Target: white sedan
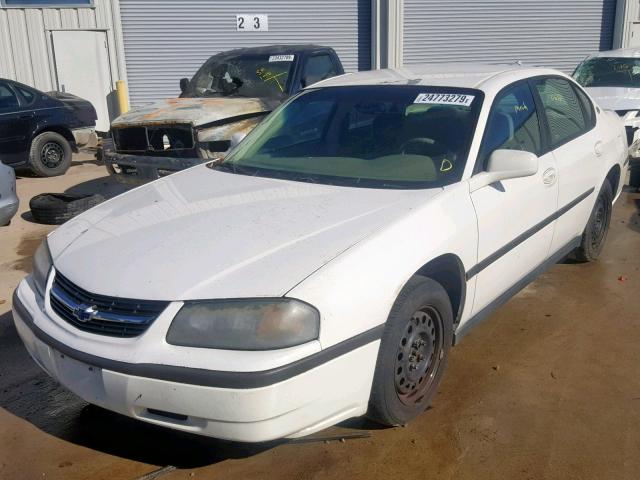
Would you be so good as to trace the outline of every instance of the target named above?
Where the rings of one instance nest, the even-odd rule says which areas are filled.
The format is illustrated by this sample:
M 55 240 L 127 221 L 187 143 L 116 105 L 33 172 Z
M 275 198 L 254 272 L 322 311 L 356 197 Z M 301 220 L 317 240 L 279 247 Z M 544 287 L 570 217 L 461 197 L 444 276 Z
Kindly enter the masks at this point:
M 576 80 L 596 102 L 602 108 L 615 111 L 623 121 L 627 130 L 631 170 L 630 185 L 636 187 L 640 187 L 640 49 L 633 48 L 598 52 L 589 56 L 575 69 L 574 76 Z
M 364 413 L 386 425 L 404 424 L 424 411 L 433 399 L 453 344 L 549 266 L 571 253 L 585 261 L 597 259 L 605 241 L 613 203 L 621 192 L 626 156 L 624 129 L 616 114 L 601 110 L 572 79 L 554 70 L 494 65 L 432 65 L 420 67 L 349 74 L 313 85 L 270 114 L 224 161 L 197 166 L 131 191 L 91 209 L 51 233 L 35 255 L 34 273 L 20 283 L 12 300 L 16 328 L 30 354 L 44 370 L 86 401 L 154 424 L 220 438 L 250 442 L 305 435 Z

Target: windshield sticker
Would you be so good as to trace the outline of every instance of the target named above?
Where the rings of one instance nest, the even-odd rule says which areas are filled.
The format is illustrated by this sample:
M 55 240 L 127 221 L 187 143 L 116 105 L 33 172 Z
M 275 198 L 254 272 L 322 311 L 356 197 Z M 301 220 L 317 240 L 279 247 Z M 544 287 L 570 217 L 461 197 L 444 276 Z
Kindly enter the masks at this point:
M 269 58 L 269 62 L 290 62 L 294 60 L 294 55 L 292 54 L 290 55 L 271 55 Z
M 256 74 L 263 82 L 267 83 L 271 82 L 275 82 L 280 91 L 280 92 L 284 92 L 284 86 L 279 78 L 288 73 L 286 72 L 276 73 L 268 70 L 262 67 L 261 67 L 256 70 Z
M 474 95 L 469 95 L 446 93 L 421 93 L 416 98 L 413 103 L 418 104 L 432 104 L 447 105 L 470 106 L 472 103 L 475 97 Z

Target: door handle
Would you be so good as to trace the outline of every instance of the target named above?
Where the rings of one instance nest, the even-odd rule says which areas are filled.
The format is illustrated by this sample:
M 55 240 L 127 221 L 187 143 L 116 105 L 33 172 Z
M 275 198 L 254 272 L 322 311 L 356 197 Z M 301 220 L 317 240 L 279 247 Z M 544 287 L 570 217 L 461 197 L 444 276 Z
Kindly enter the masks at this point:
M 28 113 L 30 114 L 23 114 L 19 116 L 19 119 L 28 119 L 33 117 L 35 115 L 32 113 Z
M 543 180 L 543 183 L 548 186 L 555 184 L 557 177 L 555 168 L 550 167 L 544 171 L 542 176 Z
M 598 141 L 594 146 L 594 151 L 597 156 L 601 156 L 603 152 L 603 143 L 600 141 Z

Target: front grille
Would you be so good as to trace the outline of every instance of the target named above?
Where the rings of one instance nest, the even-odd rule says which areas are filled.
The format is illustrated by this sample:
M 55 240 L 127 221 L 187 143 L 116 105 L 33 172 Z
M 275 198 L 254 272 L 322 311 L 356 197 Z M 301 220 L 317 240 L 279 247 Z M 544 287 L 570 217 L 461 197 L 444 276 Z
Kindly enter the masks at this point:
M 190 125 L 183 125 L 178 124 L 169 126 L 149 126 L 113 128 L 113 138 L 116 150 L 123 153 L 132 152 L 140 153 L 145 152 L 151 155 L 157 155 L 170 152 L 178 152 L 186 150 L 190 150 L 194 148 L 194 139 L 192 129 Z
M 616 113 L 621 117 L 623 117 L 627 115 L 631 110 L 616 110 Z
M 144 332 L 166 307 L 169 302 L 160 301 L 138 300 L 100 295 L 87 292 L 74 284 L 58 272 L 56 272 L 50 295 L 51 306 L 55 313 L 67 322 L 82 331 L 103 335 L 118 337 L 135 337 Z

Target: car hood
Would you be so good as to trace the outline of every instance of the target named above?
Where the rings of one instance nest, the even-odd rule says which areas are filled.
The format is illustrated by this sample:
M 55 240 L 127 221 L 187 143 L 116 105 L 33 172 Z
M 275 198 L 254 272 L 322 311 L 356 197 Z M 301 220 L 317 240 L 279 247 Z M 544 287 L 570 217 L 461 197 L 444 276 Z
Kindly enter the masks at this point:
M 237 117 L 271 111 L 279 103 L 273 100 L 252 98 L 224 97 L 226 98 L 177 98 L 167 99 L 132 110 L 115 119 L 112 123 L 112 127 L 120 128 L 128 126 L 145 125 L 163 125 L 173 123 L 186 123 L 196 127 Z
M 607 110 L 640 110 L 640 89 L 619 87 L 589 87 L 585 89 L 596 102 L 601 107 Z
M 302 280 L 363 239 L 439 193 L 442 189 L 426 190 L 388 190 L 342 187 L 238 175 L 212 170 L 203 164 L 128 192 L 96 207 L 64 225 L 50 235 L 49 242 L 56 269 L 83 288 L 94 293 L 130 298 L 176 300 L 218 298 L 282 296 Z

